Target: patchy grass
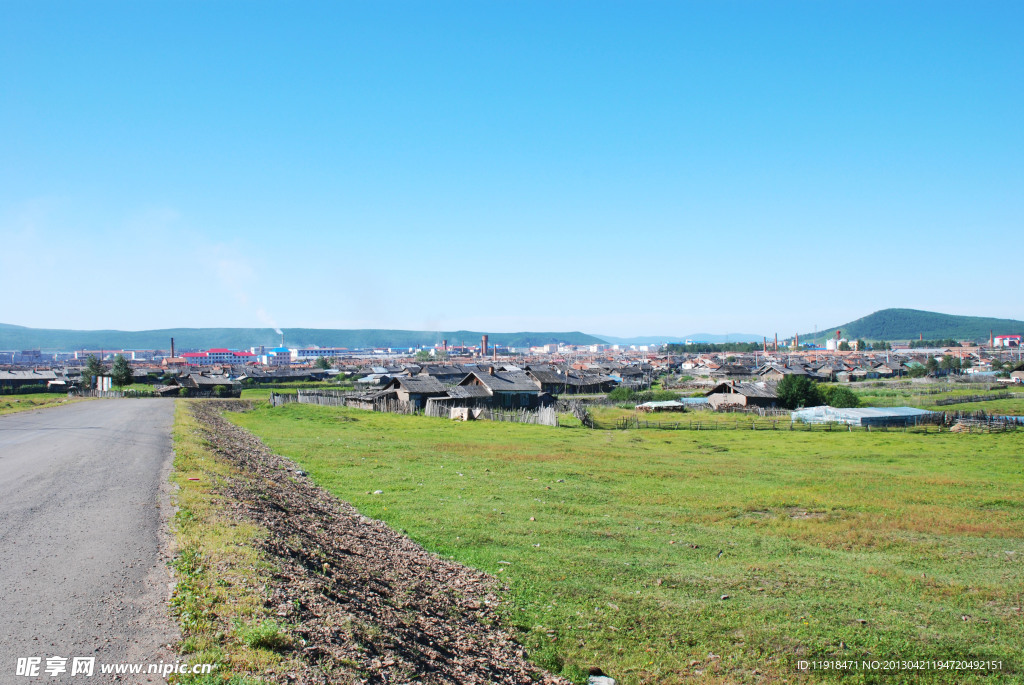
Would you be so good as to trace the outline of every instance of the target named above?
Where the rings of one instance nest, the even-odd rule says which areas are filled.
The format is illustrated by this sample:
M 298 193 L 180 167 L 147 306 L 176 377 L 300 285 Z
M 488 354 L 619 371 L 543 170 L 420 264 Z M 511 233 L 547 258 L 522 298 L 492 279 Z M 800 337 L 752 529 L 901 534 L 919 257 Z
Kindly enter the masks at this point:
M 38 394 L 15 395 L 0 395 L 0 415 L 42 408 L 62 405 L 80 401 L 86 398 L 69 398 L 66 393 L 36 393 Z
M 183 638 L 179 651 L 193 662 L 218 664 L 213 677 L 179 679 L 180 683 L 236 683 L 240 685 L 256 685 L 262 681 L 251 675 L 275 673 L 288 668 L 287 656 L 283 655 L 292 644 L 282 626 L 272 622 L 265 607 L 266 589 L 272 570 L 254 545 L 267 532 L 256 526 L 236 520 L 217 493 L 218 486 L 236 473 L 209 449 L 185 400 L 176 404 L 174 431 L 174 469 L 171 479 L 180 487 L 174 499 L 177 507 L 173 527 L 178 553 L 173 563 L 176 581 L 172 602 L 172 612 L 181 625 Z
M 599 666 L 626 685 L 644 683 L 794 681 L 796 658 L 999 658 L 1015 670 L 1024 642 L 1024 463 L 1024 432 L 988 435 L 737 431 L 590 431 L 502 423 L 458 422 L 295 404 L 229 415 L 233 421 L 258 433 L 273 450 L 293 458 L 321 485 L 439 553 L 502 577 L 508 585 L 503 620 L 514 628 L 536 662 L 584 683 L 588 666 Z M 964 682 L 983 677 L 949 672 L 935 675 L 932 682 Z M 858 675 L 848 682 L 872 682 Z

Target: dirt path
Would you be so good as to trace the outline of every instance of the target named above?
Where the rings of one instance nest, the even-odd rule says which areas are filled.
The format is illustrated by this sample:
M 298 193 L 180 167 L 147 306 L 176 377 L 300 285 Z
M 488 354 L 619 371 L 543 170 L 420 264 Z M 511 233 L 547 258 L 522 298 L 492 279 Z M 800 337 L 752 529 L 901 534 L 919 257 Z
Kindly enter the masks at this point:
M 223 493 L 226 504 L 240 517 L 265 527 L 271 534 L 260 544 L 278 571 L 272 579 L 271 608 L 282 620 L 299 626 L 295 632 L 307 643 L 301 654 L 307 671 L 299 676 L 299 682 L 430 683 L 569 683 L 565 680 L 542 671 L 528 661 L 524 649 L 496 625 L 497 584 L 494 578 L 434 555 L 377 520 L 370 519 L 311 483 L 291 461 L 271 453 L 257 438 L 219 417 L 220 403 L 196 403 L 194 409 L 219 455 L 241 470 L 245 477 L 229 484 Z

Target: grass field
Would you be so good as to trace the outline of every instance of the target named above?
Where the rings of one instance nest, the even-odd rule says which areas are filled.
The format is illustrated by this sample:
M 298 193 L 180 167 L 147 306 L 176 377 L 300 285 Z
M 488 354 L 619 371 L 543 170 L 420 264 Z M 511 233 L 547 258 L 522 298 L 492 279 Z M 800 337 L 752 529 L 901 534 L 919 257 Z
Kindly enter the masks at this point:
M 910 406 L 933 410 L 956 410 L 981 403 L 964 403 L 953 405 L 938 406 L 934 403 L 940 400 L 946 400 L 962 396 L 985 395 L 996 395 L 1021 390 L 1012 386 L 989 389 L 997 384 L 971 384 L 965 388 L 956 383 L 914 384 L 898 381 L 892 381 L 858 386 L 853 388 L 863 406 L 889 407 L 894 406 Z M 1024 400 L 1007 400 L 1016 404 L 1008 405 L 1018 410 L 1006 413 L 1021 413 L 1019 409 L 1024 408 Z
M 267 388 L 258 386 L 250 388 L 243 388 L 241 396 L 242 399 L 263 400 L 269 399 L 271 393 L 284 394 L 296 394 L 299 389 L 318 389 L 348 391 L 353 390 L 353 386 L 349 385 L 343 385 L 332 382 L 293 382 L 287 383 L 275 384 L 275 388 Z
M 488 422 L 464 423 L 295 404 L 229 415 L 233 421 L 256 432 L 273 449 L 294 459 L 319 483 L 372 517 L 383 519 L 432 550 L 497 575 L 508 584 L 505 618 L 538 663 L 584 683 L 588 666 L 599 666 L 623 683 L 800 681 L 793 664 L 799 658 L 999 658 L 1012 670 L 1024 646 L 1024 461 L 1024 432 L 986 435 L 871 433 L 594 431 Z M 946 672 L 931 682 L 966 682 L 973 676 Z M 1018 681 L 1020 670 L 989 680 Z M 916 681 L 907 675 L 884 679 L 884 683 Z M 862 673 L 848 682 L 874 682 Z
M 66 393 L 37 393 L 22 395 L 0 395 L 0 415 L 44 407 L 53 406 L 79 401 L 81 399 L 69 399 Z

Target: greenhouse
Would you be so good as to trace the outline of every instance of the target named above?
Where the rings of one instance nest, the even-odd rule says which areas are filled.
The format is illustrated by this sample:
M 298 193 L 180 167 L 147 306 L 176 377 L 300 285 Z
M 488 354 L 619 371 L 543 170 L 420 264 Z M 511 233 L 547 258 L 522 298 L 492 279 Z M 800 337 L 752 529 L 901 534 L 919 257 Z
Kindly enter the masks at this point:
M 801 421 L 805 423 L 840 423 L 856 426 L 908 426 L 928 422 L 935 412 L 909 407 L 836 408 L 825 406 L 819 406 L 792 411 L 792 421 Z

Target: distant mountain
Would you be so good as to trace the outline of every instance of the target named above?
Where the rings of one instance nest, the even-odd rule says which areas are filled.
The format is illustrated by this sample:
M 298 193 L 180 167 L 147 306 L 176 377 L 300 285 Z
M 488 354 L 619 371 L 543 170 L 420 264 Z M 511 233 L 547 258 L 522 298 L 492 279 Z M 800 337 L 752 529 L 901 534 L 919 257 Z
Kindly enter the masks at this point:
M 22 350 L 33 349 L 70 351 L 84 349 L 169 349 L 172 336 L 179 351 L 217 347 L 241 349 L 262 345 L 272 347 L 281 344 L 281 335 L 269 328 L 183 328 L 140 331 L 36 329 L 0 323 L 0 350 Z M 480 344 L 482 332 L 462 331 L 437 332 L 375 329 L 324 329 L 291 328 L 283 329 L 285 345 L 292 346 L 342 347 L 351 349 L 377 347 L 404 348 L 432 345 L 446 339 L 452 345 L 466 344 L 471 346 Z M 525 347 L 553 343 L 576 344 L 598 344 L 605 341 L 594 336 L 578 332 L 519 332 L 515 333 L 488 333 L 489 343 L 514 347 Z
M 1007 319 L 953 315 L 909 309 L 885 309 L 845 324 L 819 331 L 815 340 L 819 342 L 834 336 L 837 329 L 841 331 L 842 337 L 849 339 L 896 341 L 916 340 L 922 337 L 926 340 L 952 339 L 961 340 L 987 341 L 991 330 L 995 335 L 1024 333 L 1024 321 Z M 810 333 L 801 334 L 801 340 L 811 341 L 814 336 Z
M 698 333 L 684 336 L 673 335 L 669 336 L 643 336 L 628 338 L 601 335 L 599 337 L 611 344 L 626 345 L 644 345 L 682 342 L 689 340 L 711 343 L 738 342 L 760 342 L 763 336 L 748 334 L 718 334 Z
M 677 336 L 640 336 L 627 338 L 601 335 L 600 338 L 610 344 L 617 345 L 646 345 L 666 343 L 677 340 Z

